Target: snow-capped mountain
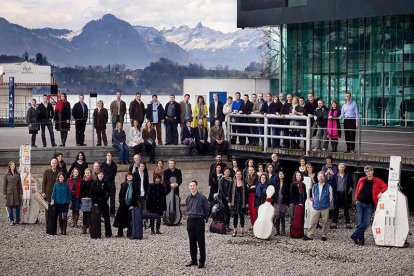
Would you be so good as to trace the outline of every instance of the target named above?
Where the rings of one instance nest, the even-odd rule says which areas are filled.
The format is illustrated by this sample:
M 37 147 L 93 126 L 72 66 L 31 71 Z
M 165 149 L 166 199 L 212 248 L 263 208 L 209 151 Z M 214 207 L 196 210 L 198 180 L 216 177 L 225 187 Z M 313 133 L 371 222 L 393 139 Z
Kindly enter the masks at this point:
M 206 67 L 227 66 L 232 69 L 244 69 L 252 61 L 260 61 L 258 50 L 260 31 L 251 29 L 240 30 L 230 33 L 223 33 L 204 26 L 200 23 L 194 28 L 183 26 L 166 29 L 160 31 L 152 27 L 134 26 L 123 20 L 117 18 L 113 15 L 108 14 L 99 19 L 90 21 L 80 30 L 56 29 L 49 28 L 37 29 L 29 29 L 9 22 L 5 19 L 0 17 L 0 54 L 21 56 L 26 51 L 33 57 L 37 52 L 46 55 L 50 62 L 61 66 L 124 64 L 129 68 L 142 68 L 163 57 L 182 64 L 195 63 L 200 63 Z
M 244 29 L 229 33 L 225 33 L 217 31 L 202 25 L 202 23 L 198 23 L 193 29 L 187 26 L 174 27 L 170 29 L 164 29 L 161 31 L 167 40 L 177 44 L 189 52 L 204 65 L 210 67 L 218 65 L 228 65 L 232 68 L 243 69 L 252 61 L 259 61 L 260 57 L 257 49 L 260 44 L 260 29 Z

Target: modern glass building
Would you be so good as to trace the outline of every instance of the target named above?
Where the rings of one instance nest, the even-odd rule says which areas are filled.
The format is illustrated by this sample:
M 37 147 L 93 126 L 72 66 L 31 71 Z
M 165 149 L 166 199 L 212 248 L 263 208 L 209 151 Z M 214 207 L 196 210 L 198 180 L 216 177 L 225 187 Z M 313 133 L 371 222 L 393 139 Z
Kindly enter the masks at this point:
M 414 120 L 414 0 L 408 0 L 357 0 L 340 1 L 336 0 L 254 1 L 250 0 L 239 0 L 238 15 L 239 27 L 252 27 L 269 25 L 281 32 L 280 45 L 280 56 L 274 59 L 280 69 L 280 91 L 306 97 L 309 91 L 314 91 L 315 95 L 329 102 L 334 99 L 343 104 L 345 91 L 350 91 L 360 108 L 360 114 L 365 125 L 406 126 L 414 127 L 414 123 L 408 120 Z

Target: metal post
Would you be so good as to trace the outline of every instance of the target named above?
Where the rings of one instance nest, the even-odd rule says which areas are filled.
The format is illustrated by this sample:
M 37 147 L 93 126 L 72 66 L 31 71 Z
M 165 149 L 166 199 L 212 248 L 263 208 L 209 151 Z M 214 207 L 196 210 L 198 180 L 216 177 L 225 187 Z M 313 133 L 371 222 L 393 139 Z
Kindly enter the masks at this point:
M 264 133 L 263 150 L 265 152 L 267 152 L 268 144 L 268 137 L 267 139 L 268 133 L 268 119 L 265 115 L 264 117 L 264 121 L 263 119 L 264 125 Z
M 310 151 L 311 145 L 311 119 L 308 117 L 306 121 L 306 144 L 305 155 L 308 156 Z
M 226 131 L 226 135 L 228 143 L 230 143 L 230 125 L 229 123 L 231 119 L 230 116 L 225 116 Z
M 10 128 L 14 128 L 14 100 L 15 96 L 14 83 L 14 77 L 9 77 L 9 115 L 9 126 Z
M 361 127 L 362 129 L 361 123 L 361 119 L 359 118 L 355 119 L 358 120 L 358 150 L 357 148 L 358 154 L 358 158 L 359 156 L 358 160 L 361 160 L 360 155 L 361 157 L 362 143 L 361 138 L 362 138 L 361 136 L 362 132 Z

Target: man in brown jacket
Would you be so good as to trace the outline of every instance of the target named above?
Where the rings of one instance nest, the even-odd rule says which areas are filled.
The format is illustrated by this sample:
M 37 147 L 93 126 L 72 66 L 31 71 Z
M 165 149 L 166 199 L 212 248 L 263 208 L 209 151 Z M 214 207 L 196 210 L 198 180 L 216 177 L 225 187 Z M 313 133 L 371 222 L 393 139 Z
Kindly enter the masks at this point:
M 124 119 L 126 112 L 126 104 L 125 102 L 121 100 L 121 92 L 117 90 L 116 94 L 116 98 L 115 100 L 111 102 L 110 107 L 111 116 L 112 128 L 113 131 L 116 127 L 116 124 L 119 122 L 124 123 Z
M 42 187 L 42 195 L 45 199 L 46 201 L 50 202 L 54 184 L 57 182 L 57 176 L 59 172 L 57 169 L 57 160 L 52 158 L 51 163 L 51 169 L 46 170 L 43 174 Z M 47 209 L 45 213 L 46 215 L 46 226 L 47 224 L 47 218 L 48 214 Z
M 131 123 L 131 126 L 133 126 L 133 121 L 136 120 L 138 121 L 138 129 L 141 129 L 142 124 L 144 120 L 145 114 L 145 106 L 143 102 L 141 100 L 141 93 L 139 92 L 137 92 L 135 96 L 135 99 L 130 103 L 129 110 L 129 115 Z
M 214 125 L 210 129 L 210 137 L 212 149 L 212 153 L 213 155 L 220 154 L 226 154 L 228 147 L 228 141 L 225 140 L 224 131 L 218 118 L 217 117 L 214 121 Z

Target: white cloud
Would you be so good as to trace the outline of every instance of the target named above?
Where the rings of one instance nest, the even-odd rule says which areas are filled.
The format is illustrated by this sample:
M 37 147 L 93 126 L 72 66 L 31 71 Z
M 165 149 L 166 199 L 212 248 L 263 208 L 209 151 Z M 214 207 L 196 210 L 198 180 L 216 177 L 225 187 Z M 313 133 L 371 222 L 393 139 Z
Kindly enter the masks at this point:
M 193 26 L 200 22 L 209 27 L 226 32 L 236 30 L 236 25 L 237 1 L 235 0 L 161 0 L 150 1 L 146 0 L 73 0 L 69 1 L 57 0 L 53 1 L 47 0 L 22 0 L 18 1 L 10 0 L 3 0 L 0 11 L 0 17 L 4 17 L 9 21 L 30 28 L 40 28 L 44 27 L 61 28 L 67 28 L 73 30 L 77 30 L 81 28 L 89 21 L 100 18 L 105 14 L 110 13 L 134 25 L 140 25 L 151 26 L 159 28 L 183 25 Z

